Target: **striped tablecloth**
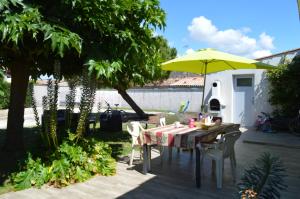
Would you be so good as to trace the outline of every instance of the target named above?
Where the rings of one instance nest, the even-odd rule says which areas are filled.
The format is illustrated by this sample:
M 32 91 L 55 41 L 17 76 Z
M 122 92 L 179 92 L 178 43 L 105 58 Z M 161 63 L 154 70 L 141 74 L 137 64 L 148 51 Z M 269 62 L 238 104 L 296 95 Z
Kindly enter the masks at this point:
M 140 138 L 140 142 L 144 144 L 153 145 L 153 144 L 161 146 L 165 146 L 183 148 L 194 148 L 198 142 L 208 142 L 214 139 L 220 133 L 224 132 L 226 129 L 234 126 L 234 124 L 222 124 L 218 126 L 213 127 L 208 130 L 204 130 L 197 127 L 191 128 L 187 125 L 183 125 L 179 128 L 175 128 L 174 124 L 165 126 L 145 130 Z

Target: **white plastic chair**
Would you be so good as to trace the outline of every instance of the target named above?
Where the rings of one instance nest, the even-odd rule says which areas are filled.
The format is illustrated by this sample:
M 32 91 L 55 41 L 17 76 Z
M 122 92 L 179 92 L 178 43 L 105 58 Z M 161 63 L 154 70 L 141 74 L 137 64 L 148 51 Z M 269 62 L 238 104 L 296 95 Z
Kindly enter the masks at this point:
M 134 151 L 134 147 L 139 146 L 140 148 L 140 159 L 142 159 L 142 147 L 140 143 L 138 142 L 138 138 L 143 130 L 144 132 L 145 130 L 142 126 L 140 122 L 136 121 L 132 121 L 134 122 L 130 122 L 130 124 L 132 127 L 132 129 L 129 128 L 129 126 L 127 126 L 127 130 L 132 137 L 132 151 L 131 153 L 129 165 L 131 166 L 133 162 L 135 150 Z M 148 146 L 148 152 L 149 162 L 151 158 L 151 148 L 152 147 Z M 140 141 L 143 142 L 143 140 Z M 148 163 L 149 165 L 151 164 L 149 163 Z
M 160 121 L 160 126 L 166 126 L 166 119 L 167 118 L 164 117 L 160 118 L 159 123 Z
M 140 126 L 136 123 L 131 122 L 132 130 L 127 124 L 127 130 L 131 136 L 132 138 L 132 145 L 131 143 L 132 148 L 129 164 L 131 166 L 133 162 L 135 150 L 135 147 L 138 146 L 140 147 L 140 160 L 142 156 L 141 155 L 141 146 L 138 141 L 138 138 L 140 134 Z
M 233 179 L 235 182 L 235 175 L 236 161 L 234 147 L 236 140 L 240 137 L 241 133 L 240 131 L 234 131 L 223 135 L 221 139 L 215 144 L 213 148 L 203 149 L 202 147 L 201 156 L 202 154 L 201 166 L 203 163 L 203 158 L 207 157 L 214 161 L 215 161 L 216 165 L 215 167 L 216 171 L 217 184 L 217 188 L 222 188 L 222 180 L 223 176 L 224 160 L 225 158 L 229 158 L 230 160 Z

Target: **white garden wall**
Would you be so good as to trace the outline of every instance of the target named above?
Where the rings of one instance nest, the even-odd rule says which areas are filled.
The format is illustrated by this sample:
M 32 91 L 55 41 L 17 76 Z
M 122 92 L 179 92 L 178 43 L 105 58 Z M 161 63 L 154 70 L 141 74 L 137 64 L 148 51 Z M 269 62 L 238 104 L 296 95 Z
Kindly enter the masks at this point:
M 142 109 L 151 110 L 158 110 L 175 111 L 175 112 L 179 109 L 181 102 L 190 101 L 189 107 L 187 111 L 196 112 L 200 111 L 201 102 L 202 96 L 201 88 L 148 88 L 146 89 L 129 89 L 128 93 L 133 99 Z M 101 102 L 105 108 L 105 101 L 109 102 L 113 108 L 117 104 L 119 104 L 119 107 L 130 108 L 129 106 L 118 93 L 116 90 L 110 89 L 104 89 L 100 90 L 97 90 L 95 100 L 95 107 L 98 102 Z M 47 87 L 45 86 L 35 85 L 35 97 L 37 101 L 37 106 L 42 106 L 42 97 L 47 95 Z M 59 100 L 60 105 L 65 105 L 65 95 L 69 93 L 69 88 L 62 85 L 59 89 Z M 79 99 L 80 93 L 78 93 L 77 99 Z
M 222 112 L 223 122 L 230 122 L 239 123 L 238 121 L 234 121 L 233 117 L 235 104 L 233 104 L 234 88 L 234 84 L 233 80 L 235 75 L 251 75 L 254 79 L 253 86 L 254 92 L 253 105 L 253 116 L 250 118 L 244 118 L 244 120 L 249 120 L 254 125 L 255 118 L 262 111 L 272 113 L 272 108 L 268 101 L 268 82 L 265 75 L 266 75 L 264 70 L 235 70 L 233 71 L 225 71 L 208 75 L 207 76 L 205 94 L 205 104 L 207 104 L 211 94 L 212 83 L 217 80 L 219 80 L 221 84 L 221 97 L 225 106 Z M 144 110 L 162 110 L 175 112 L 179 109 L 181 102 L 189 100 L 190 101 L 190 105 L 187 111 L 196 112 L 200 111 L 202 95 L 202 88 L 140 88 L 138 89 L 129 89 L 128 92 L 135 102 Z M 104 89 L 102 90 L 97 90 L 95 100 L 95 107 L 98 102 L 102 103 L 103 107 L 106 107 L 105 102 L 106 101 L 110 103 L 113 108 L 117 104 L 123 108 L 130 108 L 128 104 L 121 97 L 116 90 L 110 89 Z M 35 95 L 38 106 L 42 106 L 42 96 L 47 95 L 47 86 L 37 86 L 35 88 Z M 61 86 L 59 89 L 59 101 L 61 105 L 65 105 L 65 96 L 69 91 L 68 87 Z M 80 98 L 80 93 L 79 92 L 77 98 L 78 103 Z

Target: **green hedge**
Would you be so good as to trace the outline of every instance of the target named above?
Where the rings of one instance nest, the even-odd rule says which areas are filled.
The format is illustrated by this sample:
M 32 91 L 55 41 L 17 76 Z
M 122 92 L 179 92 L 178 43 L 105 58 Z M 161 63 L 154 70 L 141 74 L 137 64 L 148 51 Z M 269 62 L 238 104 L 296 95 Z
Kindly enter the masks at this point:
M 4 81 L 0 81 L 0 90 L 2 94 L 0 102 L 0 109 L 8 109 L 9 105 L 10 88 L 10 83 Z M 26 108 L 31 107 L 31 100 L 32 102 L 31 96 L 28 89 L 27 93 L 25 105 Z M 34 84 L 30 82 L 31 86 L 32 85 Z
M 294 117 L 298 114 L 298 110 L 300 109 L 300 70 L 300 55 L 295 57 L 291 63 L 287 65 L 280 65 L 275 69 L 268 71 L 268 79 L 271 85 L 270 90 L 270 101 L 273 106 L 277 109 L 276 112 L 280 115 L 290 117 Z

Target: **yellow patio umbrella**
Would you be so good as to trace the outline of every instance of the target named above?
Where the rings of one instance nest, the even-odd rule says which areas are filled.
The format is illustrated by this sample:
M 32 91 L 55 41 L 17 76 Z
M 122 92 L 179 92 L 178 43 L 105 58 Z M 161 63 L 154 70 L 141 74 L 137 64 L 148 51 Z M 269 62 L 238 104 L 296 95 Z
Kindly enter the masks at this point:
M 204 98 L 205 92 L 206 74 L 218 72 L 226 70 L 249 69 L 273 69 L 274 67 L 270 65 L 250 59 L 230 54 L 218 51 L 213 49 L 208 48 L 206 49 L 202 49 L 190 54 L 170 60 L 166 62 L 162 63 L 162 69 L 167 71 L 188 72 L 200 74 L 203 74 L 204 76 L 203 94 L 202 99 L 201 111 L 203 111 Z

